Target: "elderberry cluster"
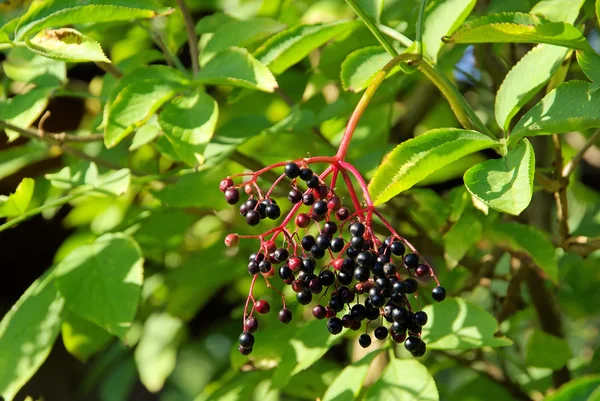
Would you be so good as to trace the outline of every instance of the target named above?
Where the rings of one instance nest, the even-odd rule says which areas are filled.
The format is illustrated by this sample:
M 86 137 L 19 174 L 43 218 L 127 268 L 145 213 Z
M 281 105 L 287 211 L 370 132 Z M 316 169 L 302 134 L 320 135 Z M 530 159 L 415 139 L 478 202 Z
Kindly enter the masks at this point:
M 419 289 L 419 280 L 435 276 L 429 265 L 419 256 L 411 245 L 392 230 L 392 235 L 382 239 L 376 236 L 371 226 L 370 209 L 362 209 L 354 202 L 355 213 L 351 213 L 332 187 L 326 185 L 321 178 L 301 162 L 288 162 L 284 168 L 284 173 L 275 184 L 286 177 L 291 180 L 288 198 L 291 204 L 291 211 L 281 225 L 258 236 L 246 236 L 260 239 L 262 247 L 248 258 L 248 272 L 254 277 L 248 300 L 253 302 L 249 314 L 245 309 L 243 331 L 239 338 L 239 351 L 244 355 L 251 354 L 254 344 L 254 334 L 260 325 L 252 313 L 264 314 L 270 311 L 270 304 L 264 300 L 255 301 L 251 291 L 257 278 L 262 275 L 268 287 L 272 287 L 269 280 L 276 275 L 295 292 L 297 302 L 305 306 L 316 300 L 312 313 L 316 319 L 327 319 L 327 328 L 334 336 L 346 328 L 357 331 L 364 327 L 365 331 L 359 338 L 359 344 L 366 349 L 373 342 L 367 331 L 371 323 L 375 326 L 373 334 L 376 339 L 383 340 L 389 337 L 397 343 L 402 343 L 413 356 L 422 356 L 427 348 L 421 337 L 421 332 L 428 319 L 427 313 L 413 309 L 408 296 L 416 296 Z M 251 181 L 236 186 L 231 178 L 224 179 L 219 186 L 229 204 L 237 204 L 240 200 L 239 188 L 243 187 L 249 199 L 241 203 L 239 211 L 249 225 L 254 226 L 267 218 L 275 220 L 281 216 L 281 209 L 269 195 L 273 187 L 263 196 L 253 174 Z M 283 306 L 278 315 L 280 322 L 288 324 L 292 319 L 292 312 L 287 308 L 282 294 L 275 289 L 282 297 Z M 432 291 L 432 298 L 439 302 L 446 298 L 446 290 L 438 284 Z M 235 246 L 240 238 L 237 234 L 229 234 L 225 241 L 228 246 Z M 282 246 L 278 247 L 275 242 L 279 234 L 283 234 Z M 317 226 L 314 235 L 308 233 L 311 225 Z M 301 191 L 299 186 L 303 182 L 308 189 Z M 294 228 L 288 227 L 293 218 Z

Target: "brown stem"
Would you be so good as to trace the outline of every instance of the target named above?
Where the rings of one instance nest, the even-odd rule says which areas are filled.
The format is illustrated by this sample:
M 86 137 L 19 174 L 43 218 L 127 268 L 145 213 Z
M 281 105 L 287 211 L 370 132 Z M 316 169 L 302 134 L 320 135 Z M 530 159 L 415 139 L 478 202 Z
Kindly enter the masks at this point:
M 192 69 L 194 77 L 198 74 L 199 70 L 199 57 L 198 42 L 198 38 L 195 32 L 194 22 L 187 6 L 185 3 L 185 0 L 177 0 L 178 6 L 183 16 L 187 34 L 189 46 L 190 58 L 191 56 Z
M 583 158 L 586 152 L 600 137 L 600 128 L 589 138 L 581 149 L 577 153 L 569 163 L 563 168 L 562 173 L 562 177 L 568 178 L 572 173 Z
M 121 78 L 124 74 L 116 67 L 113 64 L 105 62 L 96 62 L 95 64 L 101 69 L 106 72 L 112 75 L 116 78 Z
M 568 180 L 564 179 L 562 175 L 563 169 L 562 145 L 560 136 L 557 134 L 553 134 L 552 137 L 555 153 L 554 167 L 555 171 L 556 179 L 559 180 L 560 185 L 558 189 L 554 194 L 557 210 L 557 214 L 559 238 L 559 244 L 562 245 L 569 236 L 568 219 L 568 203 L 566 190 L 568 184 Z
M 103 134 L 80 135 L 76 135 L 64 133 L 49 133 L 45 132 L 42 134 L 41 132 L 31 129 L 18 127 L 3 120 L 0 120 L 0 128 L 8 129 L 17 132 L 23 136 L 32 139 L 36 139 L 49 141 L 53 141 L 60 144 L 71 142 L 72 143 L 86 143 L 103 141 Z

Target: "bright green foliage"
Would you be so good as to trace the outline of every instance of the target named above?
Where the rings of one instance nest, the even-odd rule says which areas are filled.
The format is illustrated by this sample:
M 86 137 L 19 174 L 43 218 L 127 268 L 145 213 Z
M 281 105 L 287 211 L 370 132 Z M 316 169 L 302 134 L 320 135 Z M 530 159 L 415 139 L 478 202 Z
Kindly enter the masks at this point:
M 26 42 L 28 48 L 33 51 L 48 58 L 71 62 L 87 62 L 91 61 L 98 62 L 110 62 L 102 50 L 100 44 L 93 39 L 82 34 L 78 30 L 67 28 L 62 28 L 55 30 L 45 30 Z
M 30 142 L 21 146 L 16 146 L 0 151 L 0 179 L 3 179 L 17 172 L 23 168 L 29 165 L 44 159 L 48 156 L 48 149 L 42 143 L 36 142 Z
M 484 346 L 499 347 L 508 346 L 513 343 L 505 337 L 495 337 L 498 328 L 498 324 L 494 317 L 478 306 L 461 298 L 449 298 L 443 302 L 425 306 L 423 310 L 429 315 L 429 322 L 423 329 L 422 339 L 427 343 L 428 349 L 461 350 L 480 348 Z
M 545 43 L 582 50 L 591 50 L 590 46 L 580 31 L 570 24 L 563 22 L 553 22 L 542 17 L 521 13 L 504 13 L 482 17 L 466 24 L 455 32 L 448 40 L 457 43 L 500 43 L 505 42 L 528 43 Z
M 103 174 L 99 174 L 98 169 L 95 163 L 80 162 L 78 164 L 66 167 L 54 174 L 47 174 L 46 177 L 50 181 L 52 185 L 63 190 L 87 191 L 92 190 L 94 195 L 107 196 L 116 196 L 121 195 L 126 192 L 129 187 L 131 178 L 129 169 L 124 169 L 113 171 Z
M 484 135 L 474 131 L 454 129 L 439 129 L 427 132 L 396 147 L 384 160 L 378 169 L 369 186 L 370 191 L 375 203 L 380 204 L 384 203 L 399 193 L 411 187 L 433 172 L 466 155 L 480 150 L 497 146 L 497 142 Z
M 52 88 L 48 87 L 35 88 L 24 94 L 16 96 L 5 102 L 0 104 L 0 118 L 18 127 L 25 128 L 32 124 L 41 114 L 48 104 L 48 96 Z M 19 137 L 18 133 L 8 129 L 6 132 L 10 141 Z
M 64 298 L 69 309 L 77 315 L 102 327 L 119 337 L 123 338 L 131 325 L 137 309 L 143 279 L 142 258 L 139 248 L 135 242 L 126 236 L 118 234 L 107 234 L 95 240 L 92 244 L 80 246 L 74 250 L 57 265 L 55 274 L 57 287 Z
M 555 370 L 559 369 L 565 365 L 572 355 L 568 345 L 565 340 L 543 332 L 536 329 L 528 340 L 527 344 L 526 359 L 526 363 L 531 366 L 537 367 L 548 368 Z
M 66 349 L 80 360 L 84 362 L 88 360 L 91 356 L 106 347 L 112 337 L 110 333 L 93 323 L 68 310 L 63 313 L 63 321 L 61 331 L 62 339 Z
M 323 397 L 323 401 L 352 401 L 356 398 L 362 387 L 372 361 L 376 357 L 381 353 L 381 350 L 376 350 L 369 353 L 358 361 L 353 363 L 347 367 L 340 373 L 329 387 L 327 391 Z
M 589 92 L 594 92 L 600 89 L 600 56 L 594 52 L 583 52 L 577 51 L 577 59 L 578 63 L 582 70 L 585 74 L 592 82 L 589 87 Z
M 444 236 L 444 241 L 445 251 L 444 256 L 449 268 L 454 268 L 467 253 L 479 240 L 482 233 L 483 225 L 474 213 L 464 213 L 460 218 Z
M 65 62 L 47 58 L 37 54 L 24 47 L 18 47 L 11 50 L 7 55 L 7 59 L 2 62 L 2 67 L 6 76 L 14 81 L 32 83 L 39 86 L 58 86 L 66 81 L 66 66 Z
M 518 146 L 511 150 L 502 158 L 485 161 L 470 168 L 464 175 L 465 186 L 473 196 L 491 208 L 508 214 L 519 215 L 530 203 L 533 193 L 533 187 L 535 164 L 535 156 L 532 145 L 528 140 L 524 139 Z
M 384 49 L 378 46 L 363 48 L 352 53 L 343 61 L 341 72 L 341 81 L 344 89 L 358 92 L 366 88 L 380 69 L 388 63 L 392 58 Z M 389 77 L 398 72 L 399 68 L 395 68 L 388 76 Z
M 15 192 L 8 196 L 0 195 L 0 217 L 16 217 L 23 214 L 27 210 L 32 198 L 35 185 L 35 181 L 30 178 L 25 178 L 18 186 Z
M 560 22 L 563 21 L 572 24 L 574 23 L 580 10 L 584 3 L 584 0 L 543 0 L 534 5 L 534 7 L 530 10 L 531 14 L 539 14 L 552 21 Z
M 575 378 L 572 382 L 568 383 L 558 391 L 545 399 L 548 401 L 598 401 L 598 390 L 600 387 L 600 376 L 596 375 L 591 376 Z
M 367 391 L 366 401 L 374 401 L 387 399 L 405 401 L 439 401 L 439 395 L 434 381 L 424 366 L 416 360 L 406 360 L 394 359 L 389 364 L 378 381 L 371 387 Z

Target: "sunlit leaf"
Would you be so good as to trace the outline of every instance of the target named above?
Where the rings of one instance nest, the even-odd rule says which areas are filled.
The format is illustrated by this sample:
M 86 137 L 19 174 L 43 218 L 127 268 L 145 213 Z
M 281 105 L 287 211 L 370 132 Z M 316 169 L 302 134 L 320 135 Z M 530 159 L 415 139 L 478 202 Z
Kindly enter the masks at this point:
M 74 62 L 111 62 L 104 53 L 99 43 L 93 39 L 80 33 L 79 31 L 69 28 L 63 28 L 54 30 L 45 30 L 26 42 L 29 49 L 46 57 L 63 61 Z
M 66 349 L 77 358 L 82 361 L 86 361 L 91 356 L 105 347 L 113 336 L 105 330 L 89 321 L 82 318 L 70 311 L 66 311 L 62 326 L 61 335 Z
M 592 82 L 589 87 L 589 92 L 594 92 L 600 89 L 600 57 L 597 53 L 593 52 L 585 52 L 577 51 L 577 57 L 578 63 L 582 70 L 585 74 Z
M 438 391 L 433 378 L 428 372 L 426 367 L 419 362 L 413 359 L 392 359 L 377 382 L 376 382 L 367 390 L 366 401 L 392 400 L 405 401 L 439 401 L 439 396 Z
M 371 363 L 376 356 L 380 354 L 382 350 L 380 349 L 371 352 L 358 361 L 351 364 L 344 368 L 334 381 L 328 388 L 323 397 L 323 401 L 351 401 L 355 399 L 362 388 L 365 379 L 369 370 Z
M 35 181 L 30 178 L 24 178 L 13 193 L 8 196 L 0 195 L 0 217 L 16 217 L 21 215 L 27 211 L 32 198 L 35 185 Z

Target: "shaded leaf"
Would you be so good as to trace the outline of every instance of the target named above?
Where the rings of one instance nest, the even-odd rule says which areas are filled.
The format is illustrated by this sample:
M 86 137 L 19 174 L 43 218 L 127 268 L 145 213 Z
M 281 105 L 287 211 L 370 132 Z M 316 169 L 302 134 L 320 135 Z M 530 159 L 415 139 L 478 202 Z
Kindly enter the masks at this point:
M 18 95 L 0 103 L 0 119 L 12 124 L 21 128 L 28 128 L 42 113 L 46 109 L 49 95 L 53 88 L 49 87 L 40 87 L 31 90 L 24 94 Z M 10 142 L 19 137 L 18 133 L 7 129 L 5 130 Z
M 591 375 L 591 376 L 575 378 L 561 387 L 553 394 L 547 397 L 545 401 L 598 401 L 598 390 L 600 387 L 600 375 Z
M 523 13 L 500 13 L 481 17 L 462 26 L 447 40 L 456 43 L 503 43 L 507 42 L 518 43 L 544 43 L 582 50 L 591 50 L 591 47 L 581 32 L 571 24 L 563 22 L 553 22 L 542 17 Z
M 385 157 L 369 185 L 369 190 L 376 205 L 384 203 L 401 192 L 409 188 L 435 171 L 466 155 L 480 150 L 497 146 L 498 142 L 479 132 L 452 128 L 445 129 L 435 129 L 408 140 L 399 145 Z
M 113 337 L 110 333 L 98 326 L 80 317 L 74 313 L 67 310 L 64 314 L 64 320 L 62 324 L 61 335 L 66 349 L 74 356 L 81 361 L 85 362 L 91 356 L 105 347 Z
M 328 388 L 323 397 L 323 401 L 351 401 L 355 400 L 362 388 L 370 366 L 373 359 L 381 353 L 382 349 L 379 349 L 371 352 L 358 361 L 346 366 L 333 382 Z
M 428 372 L 426 367 L 416 360 L 410 360 L 392 359 L 377 382 L 376 382 L 367 390 L 366 401 L 394 400 L 397 401 L 439 401 L 439 396 L 438 391 L 433 378 Z
M 5 61 L 2 62 L 2 67 L 7 77 L 14 81 L 32 83 L 38 86 L 58 86 L 66 81 L 66 62 L 55 60 L 37 54 L 25 47 L 17 47 L 10 50 Z
M 196 33 L 200 35 L 206 33 L 213 33 L 217 30 L 222 26 L 230 22 L 237 21 L 236 18 L 224 13 L 220 12 L 215 12 L 215 13 L 205 16 L 200 19 L 195 26 Z
M 350 90 L 355 92 L 359 92 L 367 87 L 375 76 L 392 58 L 381 46 L 372 46 L 360 49 L 353 52 L 343 61 L 341 72 L 341 81 L 345 90 Z M 395 67 L 387 74 L 386 79 L 398 72 L 401 67 Z
M 565 366 L 568 361 L 572 356 L 569 346 L 564 339 L 548 334 L 540 330 L 535 330 L 528 340 L 527 344 L 525 361 L 528 366 L 553 369 L 557 370 Z
M 56 265 L 56 284 L 67 305 L 72 312 L 85 319 L 102 327 L 121 338 L 124 337 L 132 323 L 138 306 L 143 278 L 143 259 L 138 246 L 133 240 L 122 234 L 107 234 L 100 237 L 90 244 L 77 247 Z
M 29 49 L 46 57 L 63 61 L 74 62 L 111 62 L 104 53 L 99 43 L 93 39 L 80 33 L 79 31 L 69 28 L 63 28 L 54 30 L 45 30 L 26 42 Z
M 49 157 L 48 147 L 44 143 L 37 141 L 31 141 L 21 146 L 13 146 L 0 151 L 0 180 L 1 180 L 17 172 L 28 165 L 35 163 Z
M 129 148 L 130 151 L 136 150 L 144 145 L 149 143 L 156 139 L 161 132 L 161 128 L 158 122 L 158 117 L 154 114 L 143 126 L 136 130 L 136 132 L 133 137 L 132 142 Z
M 579 51 L 576 53 L 577 57 L 578 63 L 582 70 L 585 74 L 592 82 L 589 87 L 589 92 L 594 92 L 600 89 L 600 56 L 594 52 L 583 52 Z
M 464 176 L 464 183 L 471 194 L 487 206 L 499 211 L 514 215 L 518 215 L 527 208 L 533 195 L 533 186 L 535 167 L 535 154 L 531 143 L 525 139 L 518 146 L 511 150 L 502 158 L 489 160 L 480 163 L 467 170 Z
M 481 238 L 483 226 L 474 213 L 463 213 L 460 218 L 444 236 L 444 257 L 449 268 L 455 267 L 467 253 Z
M 512 345 L 512 341 L 504 337 L 494 337 L 498 329 L 498 324 L 495 318 L 477 305 L 461 298 L 448 298 L 444 302 L 428 305 L 423 308 L 430 320 L 423 328 L 422 338 L 426 343 L 428 349 L 454 350 L 463 350 L 480 348 L 486 346 L 496 347 Z
M 30 178 L 24 178 L 13 193 L 8 196 L 0 195 L 0 217 L 16 217 L 21 215 L 27 211 L 33 195 L 35 185 L 35 181 Z

